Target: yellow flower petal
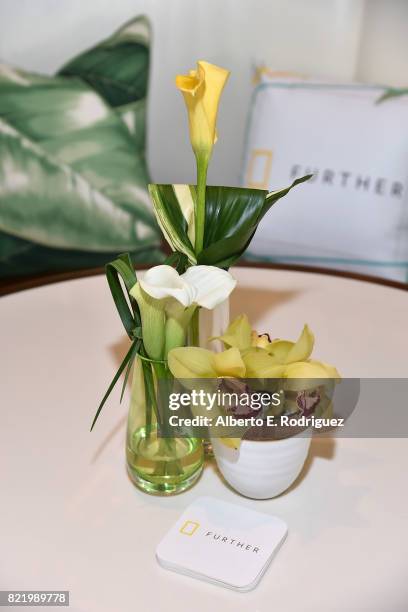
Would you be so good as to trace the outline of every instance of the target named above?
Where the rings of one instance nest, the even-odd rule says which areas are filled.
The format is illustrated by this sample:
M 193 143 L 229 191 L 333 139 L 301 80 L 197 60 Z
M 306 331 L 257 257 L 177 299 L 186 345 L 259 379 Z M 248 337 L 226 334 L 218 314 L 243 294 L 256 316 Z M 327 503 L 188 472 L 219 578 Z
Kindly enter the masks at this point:
M 269 345 L 271 344 L 270 341 L 268 334 L 263 334 L 259 335 L 257 331 L 253 330 L 251 333 L 251 344 L 252 346 L 257 348 L 268 349 Z
M 273 356 L 280 363 L 285 364 L 287 356 L 293 347 L 294 343 L 290 341 L 276 339 L 271 342 L 267 348 L 267 352 Z
M 306 362 L 298 362 L 287 365 L 283 376 L 289 380 L 285 384 L 285 388 L 293 390 L 300 390 L 312 388 L 321 385 L 325 385 L 328 381 L 329 378 L 331 382 L 337 382 L 340 380 L 340 376 L 337 370 L 333 367 L 318 361 L 311 360 Z
M 291 348 L 286 357 L 285 363 L 292 363 L 302 361 L 306 361 L 310 356 L 313 350 L 314 342 L 314 336 L 309 327 L 305 325 L 299 338 L 295 345 Z
M 176 78 L 176 84 L 177 88 L 181 91 L 192 95 L 192 96 L 196 95 L 199 88 L 204 86 L 204 81 L 199 79 L 197 75 L 196 71 L 190 71 L 190 75 L 178 75 Z
M 220 442 L 229 448 L 236 450 L 240 449 L 239 448 L 241 443 L 241 439 L 239 438 L 220 438 Z
M 251 335 L 252 329 L 247 316 L 243 314 L 234 319 L 234 320 L 228 327 L 226 331 L 222 336 L 211 338 L 211 340 L 216 339 L 220 339 L 227 347 L 235 347 L 241 350 L 248 348 L 251 344 Z
M 229 71 L 204 61 L 199 61 L 197 65 L 197 71 L 190 71 L 189 75 L 177 75 L 176 80 L 176 85 L 183 95 L 187 107 L 189 119 L 190 137 L 193 149 L 196 155 L 204 155 L 207 159 L 211 154 L 216 138 L 216 122 L 220 97 L 225 84 L 229 75 Z
M 168 355 L 168 362 L 169 368 L 174 377 L 179 379 L 196 378 L 217 378 L 217 373 L 214 364 L 214 356 L 211 351 L 197 347 L 180 347 L 170 351 Z
M 270 355 L 263 349 L 252 348 L 244 352 L 242 357 L 246 367 L 246 378 L 280 378 L 283 374 L 285 370 L 285 366 L 276 362 L 276 358 Z
M 204 80 L 205 86 L 205 92 L 203 98 L 203 102 L 209 125 L 213 128 L 214 135 L 213 138 L 213 142 L 217 141 L 216 126 L 216 122 L 220 97 L 226 82 L 229 76 L 230 72 L 220 67 L 204 61 L 198 61 L 198 76 Z
M 314 366 L 322 368 L 326 373 L 327 377 L 332 379 L 338 382 L 341 380 L 341 376 L 336 368 L 333 366 L 320 361 L 314 360 L 309 360 L 309 363 Z
M 245 377 L 246 368 L 241 356 L 240 351 L 236 348 L 232 348 L 220 353 L 213 354 L 213 363 L 219 377 Z

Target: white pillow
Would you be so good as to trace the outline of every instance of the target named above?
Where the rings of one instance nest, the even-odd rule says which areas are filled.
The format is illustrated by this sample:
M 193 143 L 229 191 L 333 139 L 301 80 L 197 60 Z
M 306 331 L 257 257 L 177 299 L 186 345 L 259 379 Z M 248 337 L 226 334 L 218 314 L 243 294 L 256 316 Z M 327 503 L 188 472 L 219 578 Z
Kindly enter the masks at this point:
M 377 104 L 384 91 L 383 87 L 358 84 L 337 84 L 306 79 L 277 76 L 264 71 L 253 94 L 247 129 L 242 184 L 249 187 L 277 189 L 286 185 L 296 177 L 312 172 L 316 175 L 310 182 L 298 187 L 277 204 L 261 223 L 249 250 L 249 256 L 267 260 L 330 267 L 366 273 L 401 281 L 408 281 L 408 96 L 400 96 Z

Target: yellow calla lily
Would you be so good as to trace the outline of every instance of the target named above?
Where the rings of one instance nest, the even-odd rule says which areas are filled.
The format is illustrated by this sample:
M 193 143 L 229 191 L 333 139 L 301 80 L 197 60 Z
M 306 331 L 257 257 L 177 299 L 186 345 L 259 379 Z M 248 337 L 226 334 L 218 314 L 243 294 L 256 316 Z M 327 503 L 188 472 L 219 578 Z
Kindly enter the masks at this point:
M 229 75 L 229 71 L 204 61 L 197 61 L 197 70 L 191 70 L 188 75 L 177 75 L 176 80 L 176 85 L 183 95 L 187 107 L 189 122 L 190 139 L 196 159 L 197 169 L 197 197 L 195 207 L 195 224 L 194 247 L 196 256 L 201 252 L 203 248 L 205 217 L 206 181 L 208 165 L 214 144 L 217 139 L 216 124 L 219 102 L 221 94 Z
M 197 70 L 191 70 L 188 75 L 177 75 L 176 80 L 176 86 L 182 92 L 188 111 L 191 144 L 196 156 L 204 155 L 207 159 L 211 156 L 212 148 L 217 139 L 216 128 L 216 122 L 219 102 L 222 91 L 229 75 L 229 71 L 205 61 L 197 61 Z

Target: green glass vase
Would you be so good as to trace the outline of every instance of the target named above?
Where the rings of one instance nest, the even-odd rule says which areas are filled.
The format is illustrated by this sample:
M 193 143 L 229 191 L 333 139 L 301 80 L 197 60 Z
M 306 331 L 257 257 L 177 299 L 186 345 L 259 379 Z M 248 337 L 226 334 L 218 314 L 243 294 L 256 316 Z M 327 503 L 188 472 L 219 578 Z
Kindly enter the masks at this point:
M 163 397 L 159 398 L 160 390 L 154 366 L 143 364 L 142 359 L 138 357 L 133 364 L 132 382 L 126 441 L 126 453 L 128 473 L 133 483 L 147 493 L 159 495 L 170 495 L 179 493 L 191 487 L 197 480 L 202 472 L 204 459 L 204 452 L 201 439 L 191 438 L 160 437 L 157 422 L 157 411 L 163 403 Z M 151 374 L 151 387 L 154 397 L 152 406 L 146 396 L 146 366 Z

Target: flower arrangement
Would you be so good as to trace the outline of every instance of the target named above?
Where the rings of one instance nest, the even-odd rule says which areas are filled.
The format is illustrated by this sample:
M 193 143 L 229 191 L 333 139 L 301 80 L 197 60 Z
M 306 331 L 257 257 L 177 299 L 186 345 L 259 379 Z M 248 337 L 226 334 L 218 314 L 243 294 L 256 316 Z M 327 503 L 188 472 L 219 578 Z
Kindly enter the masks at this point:
M 250 243 L 262 218 L 277 201 L 287 195 L 293 187 L 309 179 L 311 174 L 298 179 L 286 188 L 276 191 L 207 185 L 207 170 L 217 138 L 216 122 L 220 97 L 229 76 L 229 71 L 200 60 L 196 69 L 176 77 L 176 84 L 183 96 L 188 112 L 190 139 L 196 162 L 197 181 L 195 185 L 150 184 L 149 189 L 156 218 L 165 238 L 173 251 L 164 264 L 150 268 L 141 279 L 137 277 L 128 253 L 120 256 L 106 267 L 107 278 L 115 304 L 131 342 L 131 346 L 104 397 L 93 420 L 92 429 L 108 396 L 121 375 L 125 371 L 122 395 L 131 369 L 134 365 L 128 433 L 128 461 L 135 467 L 143 446 L 145 457 L 156 458 L 142 484 L 137 466 L 133 471 L 134 481 L 147 491 L 167 493 L 180 490 L 180 478 L 186 484 L 185 471 L 186 443 L 168 438 L 163 442 L 157 432 L 157 424 L 166 409 L 167 396 L 160 381 L 166 381 L 167 391 L 172 378 L 217 378 L 222 377 L 249 378 L 338 377 L 336 369 L 310 359 L 314 337 L 306 325 L 297 343 L 281 340 L 270 341 L 267 335 L 259 335 L 253 331 L 247 317 L 243 315 L 234 321 L 220 338 L 225 350 L 219 354 L 200 347 L 200 309 L 211 310 L 226 301 L 237 283 L 228 270 L 233 263 L 242 256 Z M 136 426 L 132 406 L 137 404 L 145 416 L 142 427 Z M 168 485 L 172 477 L 179 478 L 176 487 Z
M 240 394 L 253 395 L 253 385 L 236 385 L 236 379 L 241 380 L 255 379 L 255 392 L 258 396 L 263 389 L 271 391 L 270 382 L 274 382 L 274 388 L 279 389 L 280 401 L 273 405 L 262 406 L 258 402 L 254 410 L 252 402 L 246 403 L 247 407 L 240 411 L 238 405 L 228 406 L 228 412 L 244 417 L 261 416 L 264 421 L 269 413 L 275 417 L 284 414 L 306 416 L 312 415 L 328 419 L 332 414 L 332 403 L 331 399 L 332 385 L 339 380 L 340 376 L 335 367 L 320 361 L 311 359 L 314 343 L 314 335 L 306 324 L 296 342 L 278 339 L 270 340 L 269 334 L 260 334 L 252 328 L 247 316 L 243 314 L 234 320 L 223 335 L 211 340 L 221 340 L 225 349 L 220 353 L 198 347 L 181 347 L 172 349 L 168 355 L 169 368 L 174 378 L 185 381 L 189 379 L 198 380 L 205 379 L 220 380 L 219 386 L 225 387 L 225 381 L 229 390 L 233 389 L 239 401 Z M 235 449 L 239 449 L 241 438 L 226 437 L 221 438 L 221 442 Z M 244 435 L 248 427 L 236 430 Z M 217 405 L 217 415 L 222 413 Z

